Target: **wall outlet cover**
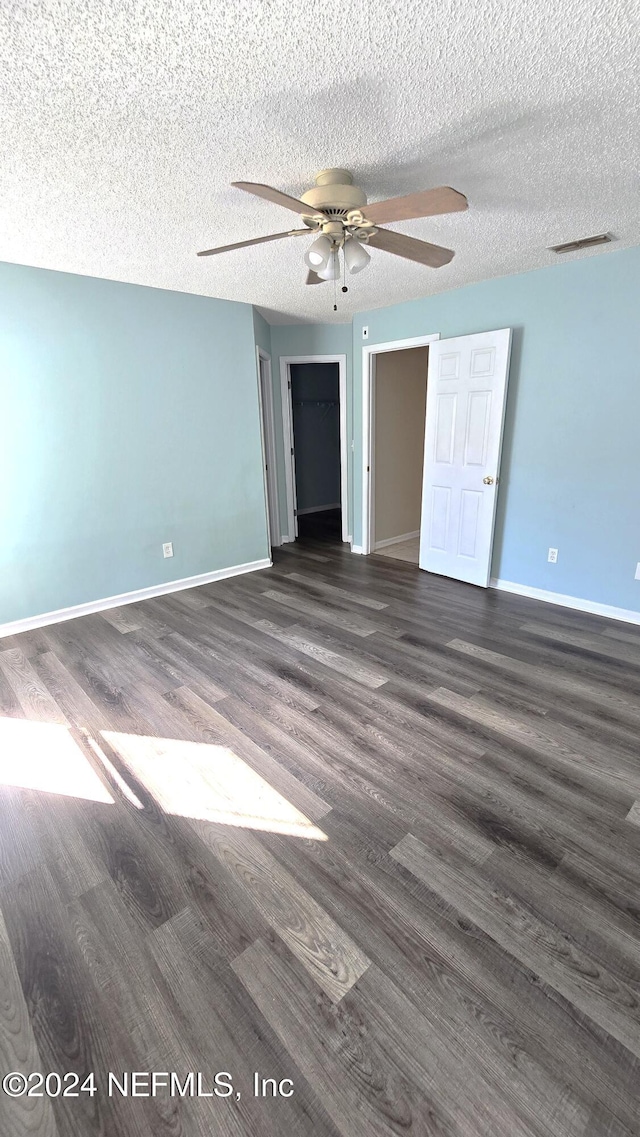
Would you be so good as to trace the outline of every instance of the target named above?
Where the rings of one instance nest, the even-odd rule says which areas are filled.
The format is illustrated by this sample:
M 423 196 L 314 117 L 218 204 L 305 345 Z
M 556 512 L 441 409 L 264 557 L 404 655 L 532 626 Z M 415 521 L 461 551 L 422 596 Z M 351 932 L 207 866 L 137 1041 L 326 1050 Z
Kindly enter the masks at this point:
M 636 566 L 635 576 L 634 579 L 639 580 L 640 580 L 640 562 L 638 562 Z
M 174 553 L 173 552 L 173 546 L 172 542 L 168 542 L 163 544 L 162 548 L 163 550 L 163 557 L 166 558 L 173 557 Z
M 556 563 L 558 558 L 558 549 L 554 548 L 549 548 L 548 553 L 548 562 L 552 563 Z

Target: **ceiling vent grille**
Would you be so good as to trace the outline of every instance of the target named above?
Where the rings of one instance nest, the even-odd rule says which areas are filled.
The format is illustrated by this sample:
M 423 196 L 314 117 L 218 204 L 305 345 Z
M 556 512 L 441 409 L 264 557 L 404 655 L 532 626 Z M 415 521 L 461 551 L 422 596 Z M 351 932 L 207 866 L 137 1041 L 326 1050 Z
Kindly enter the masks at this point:
M 569 242 L 549 247 L 549 250 L 559 254 L 577 251 L 599 245 L 611 242 L 612 238 L 609 233 L 602 234 Z

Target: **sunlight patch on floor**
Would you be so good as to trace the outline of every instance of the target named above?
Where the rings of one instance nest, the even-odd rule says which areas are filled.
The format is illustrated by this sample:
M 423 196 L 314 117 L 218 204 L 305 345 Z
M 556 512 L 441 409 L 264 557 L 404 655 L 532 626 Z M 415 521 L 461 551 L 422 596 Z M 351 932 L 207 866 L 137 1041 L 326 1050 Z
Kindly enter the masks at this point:
M 145 786 L 165 812 L 194 819 L 318 840 L 326 840 L 326 835 L 250 766 L 230 749 L 219 745 L 102 731 L 103 738 L 122 758 L 136 779 Z
M 5 718 L 0 718 L 0 784 L 113 804 L 113 799 L 64 725 Z
M 122 794 L 133 804 L 135 808 L 142 810 L 144 807 L 125 779 L 107 756 L 96 740 L 87 733 L 86 736 L 86 742 L 93 752 L 108 774 L 110 780 L 115 783 Z

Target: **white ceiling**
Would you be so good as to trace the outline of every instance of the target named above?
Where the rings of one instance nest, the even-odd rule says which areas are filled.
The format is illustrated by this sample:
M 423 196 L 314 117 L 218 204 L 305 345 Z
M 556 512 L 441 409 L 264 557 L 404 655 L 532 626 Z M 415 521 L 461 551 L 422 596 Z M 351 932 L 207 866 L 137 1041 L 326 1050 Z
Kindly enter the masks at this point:
M 4 0 L 0 12 L 0 259 L 258 304 L 273 322 L 349 320 L 353 312 L 408 300 L 479 280 L 558 262 L 546 246 L 609 229 L 619 240 L 612 248 L 640 243 L 638 0 L 372 0 L 324 0 L 319 5 L 281 0 Z M 198 260 L 196 250 L 287 229 L 298 224 L 294 214 L 228 186 L 235 179 L 267 182 L 297 197 L 324 166 L 349 167 L 371 200 L 447 183 L 469 196 L 470 212 L 393 226 L 458 251 L 451 265 L 435 271 L 372 249 L 372 266 L 354 279 L 335 316 L 332 284 L 305 288 L 304 237 Z

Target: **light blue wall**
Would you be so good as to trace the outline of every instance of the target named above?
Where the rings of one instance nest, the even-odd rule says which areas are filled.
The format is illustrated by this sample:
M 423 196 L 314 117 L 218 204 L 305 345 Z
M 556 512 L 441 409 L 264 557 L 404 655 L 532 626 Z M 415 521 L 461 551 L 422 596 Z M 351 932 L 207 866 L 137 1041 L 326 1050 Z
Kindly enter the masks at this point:
M 367 345 L 439 331 L 442 338 L 504 327 L 514 328 L 513 348 L 492 574 L 506 580 L 632 610 L 640 610 L 640 582 L 633 579 L 640 548 L 640 248 L 602 253 L 525 274 L 495 280 L 394 307 L 359 314 L 353 323 L 355 470 L 355 543 L 361 544 L 362 432 L 361 380 L 362 326 L 369 326 Z M 547 563 L 548 547 L 559 548 L 558 564 Z
M 280 375 L 280 361 L 282 357 L 297 356 L 342 354 L 347 356 L 347 433 L 350 440 L 353 431 L 351 365 L 352 343 L 352 324 L 335 325 L 275 325 L 271 327 L 272 364 L 274 397 L 274 412 L 278 474 L 279 508 L 281 523 L 285 532 L 287 524 L 287 508 L 284 469 L 284 445 L 282 425 L 282 409 Z M 353 481 L 353 471 L 350 469 L 349 486 Z M 349 449 L 349 462 L 352 463 L 352 454 Z M 350 504 L 349 517 L 353 516 Z
M 492 575 L 519 583 L 640 611 L 640 582 L 633 579 L 640 552 L 640 320 L 640 249 L 611 252 L 361 315 L 350 325 L 270 325 L 247 305 L 10 265 L 0 265 L 0 623 L 261 558 L 267 555 L 255 355 L 256 343 L 272 354 L 281 515 L 286 518 L 279 370 L 281 356 L 343 354 L 348 356 L 348 436 L 353 439 L 350 508 L 355 544 L 361 544 L 361 328 L 369 325 L 368 345 L 437 331 L 444 337 L 509 326 L 515 331 Z M 162 560 L 161 544 L 173 540 L 175 558 Z M 546 563 L 548 546 L 560 548 L 557 566 Z
M 252 308 L 247 305 L 0 263 L 0 624 L 265 557 L 267 549 Z M 162 559 L 162 542 L 174 541 L 174 559 Z

